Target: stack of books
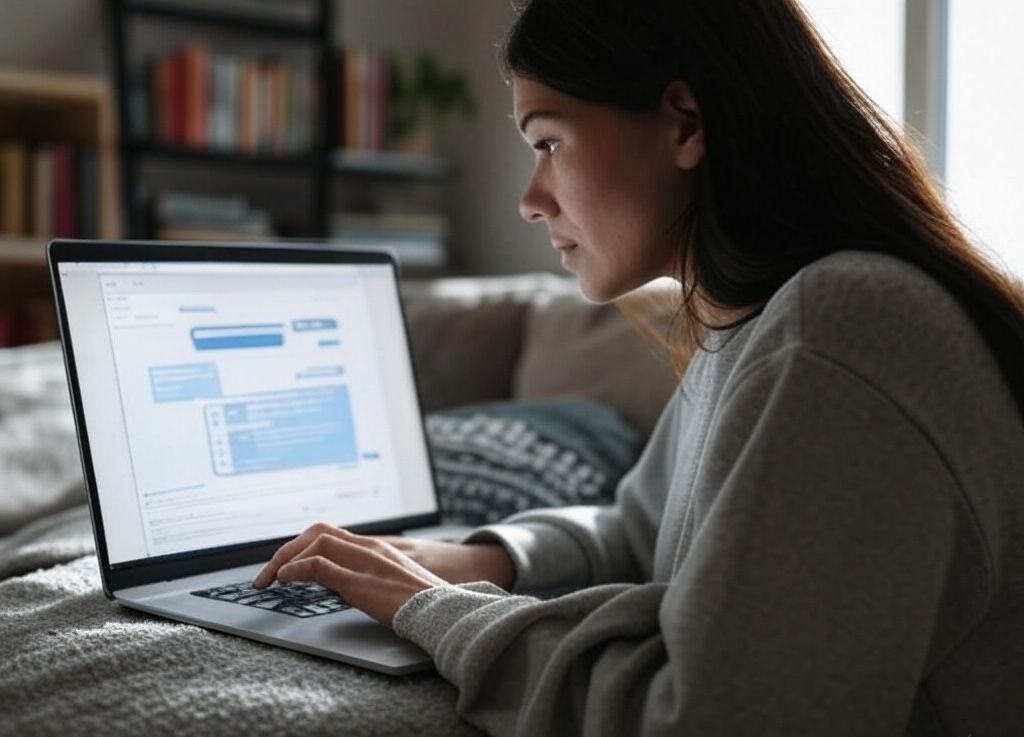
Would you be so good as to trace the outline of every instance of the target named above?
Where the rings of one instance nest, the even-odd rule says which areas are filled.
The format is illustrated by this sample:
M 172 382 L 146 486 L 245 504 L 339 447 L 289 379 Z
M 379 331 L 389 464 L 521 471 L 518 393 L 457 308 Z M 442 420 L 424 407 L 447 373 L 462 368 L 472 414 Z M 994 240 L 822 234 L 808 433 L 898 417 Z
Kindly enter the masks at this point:
M 142 139 L 177 146 L 245 153 L 295 154 L 308 152 L 313 144 L 316 117 L 317 81 L 308 66 L 298 61 L 271 57 L 254 58 L 217 53 L 200 43 L 190 43 L 179 51 L 154 59 L 144 67 L 144 78 L 136 81 L 133 103 L 138 136 Z
M 265 240 L 274 236 L 267 212 L 253 208 L 243 196 L 221 196 L 186 193 L 165 193 L 154 199 L 153 210 L 157 237 L 164 240 L 193 241 L 242 241 Z
M 448 234 L 448 221 L 443 215 L 388 212 L 373 213 L 353 212 L 337 212 L 331 216 L 330 239 L 332 245 L 348 250 L 386 250 L 392 252 L 402 266 L 421 268 L 439 268 L 448 264 L 446 242 Z
M 0 141 L 0 233 L 11 235 L 35 235 L 43 238 L 50 237 L 94 238 L 97 234 L 98 192 L 97 187 L 97 159 L 95 151 L 65 143 L 34 145 L 21 141 Z

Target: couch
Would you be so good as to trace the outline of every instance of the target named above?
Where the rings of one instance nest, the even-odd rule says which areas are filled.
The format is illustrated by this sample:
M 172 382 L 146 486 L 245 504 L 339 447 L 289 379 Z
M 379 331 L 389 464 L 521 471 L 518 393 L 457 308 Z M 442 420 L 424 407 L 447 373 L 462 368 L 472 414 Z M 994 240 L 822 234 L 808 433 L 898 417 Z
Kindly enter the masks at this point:
M 468 735 L 478 731 L 456 717 L 456 692 L 433 672 L 397 679 L 122 609 L 101 593 L 59 346 L 43 344 L 0 351 L 0 663 L 0 734 L 245 734 Z M 518 504 L 609 500 L 616 479 L 635 459 L 677 381 L 677 373 L 656 346 L 640 335 L 618 307 L 587 304 L 571 280 L 547 274 L 504 278 L 448 279 L 405 283 L 402 296 L 431 440 L 437 455 L 439 487 L 474 504 L 446 508 L 451 512 L 492 512 L 501 504 L 480 492 L 510 486 L 499 482 L 516 474 L 514 464 L 489 484 L 466 483 L 467 457 L 472 455 L 478 428 L 510 421 L 531 441 L 519 449 L 551 448 L 553 437 L 571 437 L 574 463 L 589 455 L 603 470 L 600 496 L 559 496 L 569 487 L 544 475 L 519 480 L 523 488 L 545 487 L 547 495 L 516 497 Z M 658 333 L 668 328 L 673 294 L 655 290 L 636 295 L 635 305 Z

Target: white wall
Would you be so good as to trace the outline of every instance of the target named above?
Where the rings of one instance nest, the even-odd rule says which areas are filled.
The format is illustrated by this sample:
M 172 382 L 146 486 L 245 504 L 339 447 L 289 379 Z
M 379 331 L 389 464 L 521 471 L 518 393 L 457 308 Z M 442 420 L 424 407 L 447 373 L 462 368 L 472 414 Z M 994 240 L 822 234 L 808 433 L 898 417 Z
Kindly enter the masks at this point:
M 533 155 L 519 137 L 509 116 L 512 108 L 511 92 L 502 80 L 497 59 L 499 45 L 514 16 L 510 0 L 343 0 L 338 18 L 337 40 L 391 48 L 434 49 L 444 63 L 467 70 L 480 106 L 476 120 L 452 127 L 444 147 L 458 162 L 461 174 L 448 193 L 453 224 L 453 248 L 459 261 L 474 273 L 510 273 L 535 270 L 560 271 L 558 259 L 550 246 L 544 226 L 528 226 L 518 215 L 517 200 L 529 177 Z M 103 0 L 3 0 L 0 27 L 0 65 L 81 72 L 103 73 L 107 65 L 106 26 L 102 16 Z

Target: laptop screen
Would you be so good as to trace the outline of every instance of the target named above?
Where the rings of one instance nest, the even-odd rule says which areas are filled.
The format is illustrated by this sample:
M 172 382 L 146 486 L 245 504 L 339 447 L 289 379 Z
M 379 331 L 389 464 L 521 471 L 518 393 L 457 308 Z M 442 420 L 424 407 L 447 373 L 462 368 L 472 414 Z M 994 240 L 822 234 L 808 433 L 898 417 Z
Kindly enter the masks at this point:
M 432 513 L 437 507 L 395 278 L 390 264 L 143 263 L 62 263 L 58 266 L 110 564 L 116 564 L 295 535 L 316 521 L 353 525 Z

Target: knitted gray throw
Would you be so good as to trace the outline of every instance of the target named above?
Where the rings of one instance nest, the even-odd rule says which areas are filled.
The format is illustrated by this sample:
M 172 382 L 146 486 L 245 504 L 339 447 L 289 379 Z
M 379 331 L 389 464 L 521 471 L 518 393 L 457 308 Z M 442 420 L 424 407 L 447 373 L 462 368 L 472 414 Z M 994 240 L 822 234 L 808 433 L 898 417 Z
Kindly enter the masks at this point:
M 0 735 L 131 735 L 299 735 L 459 736 L 481 734 L 454 714 L 456 691 L 433 672 L 393 678 L 298 653 L 134 612 L 107 600 L 102 593 L 87 510 L 80 506 L 38 520 L 8 538 L 0 538 Z

